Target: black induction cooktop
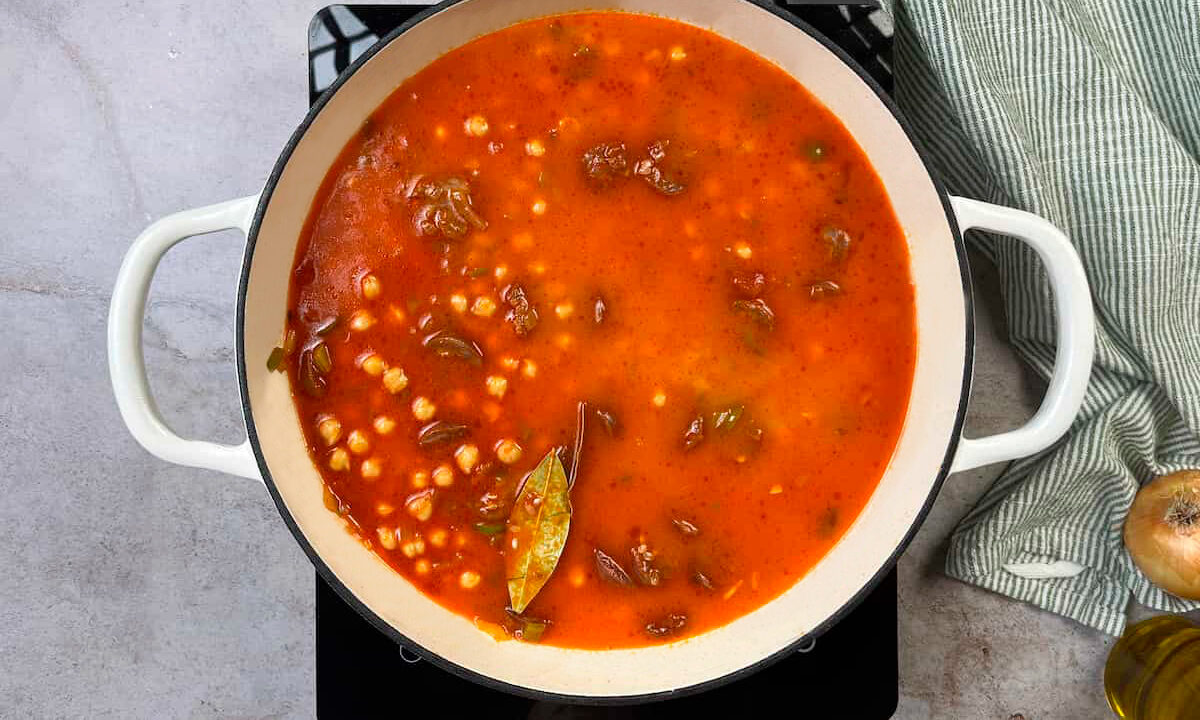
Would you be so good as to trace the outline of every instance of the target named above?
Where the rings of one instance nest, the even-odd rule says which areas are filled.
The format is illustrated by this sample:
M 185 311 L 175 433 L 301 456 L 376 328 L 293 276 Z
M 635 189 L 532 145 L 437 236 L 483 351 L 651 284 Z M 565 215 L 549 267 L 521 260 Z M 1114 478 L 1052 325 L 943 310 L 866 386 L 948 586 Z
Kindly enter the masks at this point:
M 603 708 L 565 705 L 515 696 L 464 680 L 394 643 L 349 607 L 318 574 L 316 581 L 316 711 L 320 719 L 393 717 L 514 718 L 733 718 L 784 717 L 880 720 L 893 716 L 898 702 L 897 587 L 894 569 L 851 611 L 819 637 L 783 659 L 747 677 L 695 695 L 640 705 Z M 420 5 L 334 5 L 319 11 L 309 26 L 309 91 L 311 103 L 365 50 L 426 6 Z M 891 25 L 874 4 L 794 3 L 776 0 L 776 4 L 803 19 L 846 51 L 887 91 L 891 92 Z

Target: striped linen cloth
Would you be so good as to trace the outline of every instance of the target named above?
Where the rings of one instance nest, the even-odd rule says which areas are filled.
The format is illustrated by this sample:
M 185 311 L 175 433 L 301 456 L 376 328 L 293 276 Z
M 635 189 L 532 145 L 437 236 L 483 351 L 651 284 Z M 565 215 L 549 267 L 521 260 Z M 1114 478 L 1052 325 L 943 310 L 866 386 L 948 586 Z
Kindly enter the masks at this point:
M 1199 607 L 1155 588 L 1136 568 L 1122 544 L 1122 525 L 1139 485 L 1161 474 L 1200 466 L 1200 24 L 1191 4 L 1166 0 L 891 0 L 885 3 L 894 21 L 896 98 L 950 192 L 1025 209 L 1046 217 L 1063 230 L 1078 248 L 1091 283 L 1098 325 L 1096 365 L 1080 417 L 1065 440 L 1037 456 L 1012 463 L 952 535 L 945 571 L 951 576 L 1033 604 L 1111 634 L 1122 632 L 1129 597 L 1158 610 L 1181 611 Z M 1035 255 L 1016 240 L 979 234 L 970 240 L 999 268 L 1011 341 L 1019 355 L 1044 379 L 1050 376 L 1056 351 L 1051 290 Z

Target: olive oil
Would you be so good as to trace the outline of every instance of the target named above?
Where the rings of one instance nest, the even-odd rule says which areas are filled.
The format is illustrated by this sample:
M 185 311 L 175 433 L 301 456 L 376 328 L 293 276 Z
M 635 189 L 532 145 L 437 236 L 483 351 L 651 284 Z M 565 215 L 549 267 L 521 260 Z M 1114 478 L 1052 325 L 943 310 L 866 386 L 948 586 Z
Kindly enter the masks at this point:
M 1104 681 L 1108 702 L 1118 717 L 1128 720 L 1200 720 L 1200 625 L 1184 617 L 1168 615 L 1148 619 L 1129 627 L 1111 651 L 1105 668 Z

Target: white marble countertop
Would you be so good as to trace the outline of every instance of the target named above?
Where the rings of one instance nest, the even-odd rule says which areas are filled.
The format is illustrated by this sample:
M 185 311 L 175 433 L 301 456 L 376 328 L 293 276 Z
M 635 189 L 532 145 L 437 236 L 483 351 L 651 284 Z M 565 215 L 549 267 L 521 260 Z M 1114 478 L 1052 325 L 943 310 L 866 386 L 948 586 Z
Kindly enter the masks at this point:
M 258 191 L 284 142 L 306 110 L 306 27 L 319 2 L 194 2 L 5 0 L 0 25 L 0 324 L 8 328 L 0 359 L 7 380 L 0 396 L 0 483 L 0 717 L 312 717 L 314 704 L 313 571 L 259 484 L 168 465 L 145 453 L 124 430 L 111 395 L 105 357 L 105 321 L 111 285 L 128 242 L 151 220 L 167 213 Z M 1062 619 L 949 579 L 940 573 L 947 535 L 998 470 L 994 468 L 952 476 L 900 567 L 901 718 L 1005 719 L 1020 712 L 1028 720 L 1107 717 L 1100 672 L 1112 639 Z M 184 434 L 230 442 L 241 438 L 233 361 L 233 301 L 243 239 L 229 232 L 186 243 L 168 255 L 154 283 L 145 339 L 152 382 L 166 417 Z M 1015 426 L 1030 414 L 1039 395 L 994 330 L 998 308 L 994 278 L 976 262 L 980 299 L 979 348 L 969 431 L 982 434 Z

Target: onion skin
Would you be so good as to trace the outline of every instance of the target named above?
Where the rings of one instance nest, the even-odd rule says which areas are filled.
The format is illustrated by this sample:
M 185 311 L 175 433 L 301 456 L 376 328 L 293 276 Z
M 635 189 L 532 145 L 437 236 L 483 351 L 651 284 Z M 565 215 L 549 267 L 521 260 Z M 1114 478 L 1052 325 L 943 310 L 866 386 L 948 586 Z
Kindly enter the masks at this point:
M 1183 599 L 1200 600 L 1200 471 L 1185 470 L 1158 478 L 1145 486 L 1137 493 L 1124 527 L 1125 545 L 1138 568 L 1157 586 Z

